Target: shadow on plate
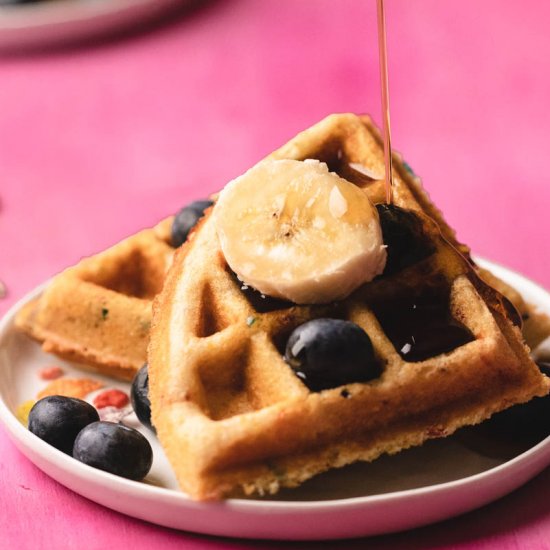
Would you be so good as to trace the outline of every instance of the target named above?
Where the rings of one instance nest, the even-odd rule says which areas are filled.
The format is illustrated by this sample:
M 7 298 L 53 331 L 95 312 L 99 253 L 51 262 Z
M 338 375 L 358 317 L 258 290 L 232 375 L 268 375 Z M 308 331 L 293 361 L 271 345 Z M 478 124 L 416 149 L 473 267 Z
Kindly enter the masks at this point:
M 527 451 L 550 435 L 550 397 L 532 399 L 528 404 L 513 407 L 494 416 L 480 425 L 463 428 L 448 438 L 432 440 L 419 447 L 412 448 L 392 456 L 383 456 L 371 463 L 357 463 L 337 470 L 333 470 L 309 480 L 297 489 L 283 490 L 274 497 L 265 497 L 266 500 L 301 501 L 316 501 L 342 499 L 383 494 L 450 482 L 478 474 L 500 465 Z

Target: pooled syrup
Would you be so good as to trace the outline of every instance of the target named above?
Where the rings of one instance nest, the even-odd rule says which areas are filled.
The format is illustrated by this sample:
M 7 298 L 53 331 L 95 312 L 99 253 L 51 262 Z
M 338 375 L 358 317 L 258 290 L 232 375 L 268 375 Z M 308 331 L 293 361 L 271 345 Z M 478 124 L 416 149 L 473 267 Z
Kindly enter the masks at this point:
M 386 204 L 391 205 L 393 201 L 393 186 L 392 161 L 390 118 L 389 91 L 388 79 L 386 29 L 384 8 L 384 4 L 383 0 L 378 0 L 377 4 L 379 60 L 381 95 L 382 105 L 383 127 L 384 153 L 385 167 Z
M 467 327 L 452 316 L 449 303 L 449 290 L 444 281 L 436 285 L 427 287 L 412 294 L 404 292 L 397 296 L 386 298 L 371 304 L 373 311 L 386 335 L 402 358 L 409 362 L 418 362 L 448 352 L 476 339 Z
M 387 248 L 387 258 L 384 270 L 384 275 L 392 275 L 432 255 L 436 249 L 431 239 L 424 233 L 422 221 L 414 212 L 399 207 L 392 204 L 377 204 L 376 206 L 379 216 L 383 240 Z
M 228 268 L 230 275 L 234 281 L 255 311 L 259 313 L 266 313 L 289 308 L 295 305 L 291 302 L 265 295 L 261 293 L 252 287 L 242 282 L 233 271 Z

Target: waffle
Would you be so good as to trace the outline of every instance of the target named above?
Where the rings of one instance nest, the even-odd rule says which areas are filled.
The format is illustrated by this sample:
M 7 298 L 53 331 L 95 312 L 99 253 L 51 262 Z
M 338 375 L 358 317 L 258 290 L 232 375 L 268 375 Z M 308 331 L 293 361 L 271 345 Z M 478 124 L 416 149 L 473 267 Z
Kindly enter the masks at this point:
M 274 493 L 282 487 L 294 487 L 315 474 L 359 460 L 370 461 L 385 453 L 392 454 L 430 439 L 449 435 L 461 426 L 479 423 L 497 411 L 547 393 L 550 383 L 531 360 L 509 301 L 482 281 L 467 256 L 469 249 L 457 243 L 454 234 L 404 163 L 395 157 L 394 204 L 417 212 L 432 251 L 428 256 L 400 270 L 367 283 L 343 301 L 330 305 L 300 306 L 259 296 L 254 290 L 243 290 L 222 256 L 211 215 L 205 216 L 188 242 L 177 251 L 162 291 L 155 300 L 149 355 L 151 411 L 158 436 L 183 490 L 195 499 L 217 499 L 235 495 Z M 352 320 L 369 334 L 383 374 L 369 383 L 356 383 L 312 393 L 291 370 L 282 357 L 286 340 L 293 329 L 308 320 L 324 316 Z M 368 118 L 351 115 L 332 115 L 299 135 L 269 157 L 297 159 L 316 158 L 363 189 L 375 204 L 384 201 L 383 182 L 356 172 L 349 164 L 360 163 L 371 173 L 383 174 L 383 155 L 377 131 Z M 470 340 L 445 353 L 431 353 L 415 361 L 403 359 L 398 343 L 403 327 L 400 318 L 411 298 L 432 300 L 444 325 L 460 324 L 471 334 Z
M 16 319 L 16 326 L 41 343 L 44 350 L 77 362 L 83 367 L 117 378 L 131 380 L 137 371 L 146 361 L 153 298 L 161 289 L 166 271 L 173 254 L 173 249 L 170 245 L 170 230 L 172 218 L 168 218 L 153 228 L 143 230 L 100 253 L 80 261 L 76 266 L 68 268 L 54 278 L 40 297 L 30 302 L 21 310 Z

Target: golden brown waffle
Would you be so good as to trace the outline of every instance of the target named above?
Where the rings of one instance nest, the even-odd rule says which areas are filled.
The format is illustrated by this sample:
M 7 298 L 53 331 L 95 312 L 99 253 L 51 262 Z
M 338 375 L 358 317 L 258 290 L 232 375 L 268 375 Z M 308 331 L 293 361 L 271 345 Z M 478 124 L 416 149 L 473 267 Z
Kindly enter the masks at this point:
M 296 306 L 242 290 L 221 254 L 212 216 L 207 215 L 174 259 L 162 292 L 155 300 L 149 356 L 152 412 L 158 435 L 183 490 L 195 499 L 215 499 L 239 493 L 275 493 L 279 488 L 295 486 L 318 473 L 359 460 L 371 461 L 383 453 L 394 453 L 432 438 L 449 435 L 463 425 L 478 423 L 495 412 L 548 392 L 550 383 L 531 360 L 518 329 L 507 316 L 513 310 L 502 296 L 480 280 L 470 263 L 449 244 L 455 236 L 412 175 L 396 157 L 394 204 L 417 213 L 433 252 L 416 263 L 366 284 L 344 301 L 326 306 Z M 370 337 L 383 374 L 369 383 L 355 383 L 319 392 L 310 391 L 283 360 L 284 345 L 292 329 L 309 320 L 322 317 L 346 318 L 360 325 Z M 311 157 L 327 162 L 331 169 L 363 188 L 375 204 L 384 201 L 383 182 L 358 173 L 353 163 L 362 164 L 370 174 L 383 174 L 383 152 L 370 120 L 352 115 L 333 115 L 296 137 L 270 157 L 302 160 Z M 471 340 L 445 353 L 433 352 L 434 342 L 428 341 L 428 355 L 421 360 L 405 360 L 398 342 L 407 325 L 420 319 L 404 320 L 412 299 L 419 302 L 426 299 L 435 306 L 443 329 L 459 322 L 470 331 Z
M 169 245 L 171 221 L 170 217 L 151 229 L 145 229 L 98 254 L 82 260 L 75 266 L 67 269 L 53 279 L 41 296 L 27 304 L 16 317 L 16 325 L 41 343 L 44 350 L 78 362 L 83 366 L 122 379 L 131 380 L 137 371 L 146 361 L 147 348 L 152 310 L 152 299 L 161 290 L 166 271 L 173 255 L 173 248 Z

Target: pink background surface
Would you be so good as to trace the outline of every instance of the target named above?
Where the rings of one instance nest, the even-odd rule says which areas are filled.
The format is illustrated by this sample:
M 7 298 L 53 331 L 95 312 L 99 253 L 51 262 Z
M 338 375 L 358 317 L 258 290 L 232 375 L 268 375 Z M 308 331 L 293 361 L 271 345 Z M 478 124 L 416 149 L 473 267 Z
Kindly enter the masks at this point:
M 0 277 L 10 292 L 0 303 L 0 313 L 39 283 L 65 267 L 176 211 L 189 201 L 214 191 L 293 135 L 333 111 L 370 112 L 380 121 L 374 1 L 344 0 L 216 1 L 162 26 L 120 40 L 39 54 L 0 56 Z M 550 289 L 549 221 L 550 183 L 546 164 L 550 126 L 550 74 L 548 70 L 550 4 L 544 1 L 500 0 L 387 0 L 388 38 L 394 147 L 403 153 L 459 235 L 478 254 L 507 265 Z M 49 479 L 18 453 L 0 426 L 0 547 L 5 548 L 224 548 L 449 548 L 550 548 L 549 469 L 511 495 L 474 513 L 415 531 L 362 541 L 304 544 L 231 541 L 172 531 L 125 517 L 86 500 Z

